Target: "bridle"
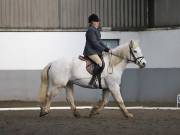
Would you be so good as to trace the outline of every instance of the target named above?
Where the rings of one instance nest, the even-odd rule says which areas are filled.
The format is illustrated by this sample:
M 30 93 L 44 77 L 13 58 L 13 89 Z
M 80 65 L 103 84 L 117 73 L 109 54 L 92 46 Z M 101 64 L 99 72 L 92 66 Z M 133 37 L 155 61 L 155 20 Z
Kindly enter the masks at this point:
M 129 43 L 129 48 L 130 58 L 127 58 L 127 63 L 133 62 L 133 63 L 137 64 L 141 62 L 144 57 L 144 56 L 137 57 L 135 56 L 131 47 Z M 111 59 L 112 55 L 117 57 L 120 58 L 124 59 L 125 58 L 121 56 L 113 53 L 111 52 L 109 52 L 110 56 L 109 66 L 108 65 L 107 72 L 111 74 L 113 73 L 113 66 L 110 66 L 111 64 Z M 109 67 L 111 67 L 112 68 L 110 72 L 109 70 Z M 137 60 L 141 59 L 140 60 L 140 61 Z
M 139 60 L 140 63 L 144 57 L 145 56 L 136 57 L 133 52 L 132 48 L 131 48 L 129 44 L 129 48 L 130 58 L 127 58 L 127 62 L 129 63 L 132 62 L 136 64 L 140 58 L 140 62 Z M 112 55 L 120 58 L 124 58 L 123 57 L 118 55 L 111 52 L 109 53 Z M 133 58 L 133 59 L 132 60 L 132 58 Z
M 130 55 L 130 59 L 127 58 L 127 62 L 129 63 L 130 62 L 137 63 L 140 58 L 140 62 L 139 60 L 140 63 L 144 57 L 145 56 L 136 57 L 133 52 L 132 48 L 131 48 L 129 44 Z M 131 59 L 133 56 L 133 60 Z

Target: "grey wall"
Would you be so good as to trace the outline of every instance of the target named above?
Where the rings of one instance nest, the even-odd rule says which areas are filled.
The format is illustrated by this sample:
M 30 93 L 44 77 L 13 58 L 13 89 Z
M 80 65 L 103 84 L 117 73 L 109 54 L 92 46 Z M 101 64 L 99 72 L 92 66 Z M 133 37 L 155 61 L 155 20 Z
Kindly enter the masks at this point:
M 87 26 L 88 22 L 87 23 L 87 18 L 91 13 L 95 13 L 100 16 L 102 25 L 104 27 L 110 27 L 114 30 L 120 29 L 135 28 L 139 28 L 146 27 L 148 26 L 147 17 L 148 0 L 59 0 L 60 8 L 59 6 L 60 20 L 60 28 L 84 28 Z
M 153 27 L 174 26 L 173 25 L 180 26 L 180 18 L 179 14 L 180 10 L 180 0 L 0 0 L 0 28 L 19 28 L 28 29 L 32 28 L 55 29 L 66 29 L 64 30 L 73 29 L 78 29 L 82 30 L 88 26 L 87 18 L 91 13 L 95 13 L 99 15 L 102 21 L 102 27 L 110 27 L 114 30 L 138 30 L 142 28 L 146 28 L 150 26 Z
M 82 53 L 85 41 L 84 34 L 83 32 L 5 32 L 0 34 L 0 83 L 0 100 L 24 100 L 28 101 L 37 99 L 40 82 L 40 70 L 49 62 L 62 57 L 68 58 L 73 56 L 77 56 Z M 132 32 L 102 32 L 102 39 L 120 39 L 120 44 L 128 41 L 131 39 L 139 39 L 142 51 L 147 61 L 147 69 L 140 70 L 132 67 L 136 66 L 128 65 L 132 68 L 126 70 L 122 82 L 122 94 L 126 101 L 152 101 L 175 102 L 177 93 L 180 93 L 180 61 L 178 60 L 180 56 L 179 52 L 180 48 L 179 44 L 180 42 L 180 29 L 176 29 L 172 30 L 160 30 L 154 31 Z M 76 87 L 76 99 L 82 101 L 89 101 L 98 100 L 101 94 L 101 91 L 91 90 L 87 90 L 82 88 Z M 58 96 L 55 100 L 65 100 L 64 96 L 60 97 Z
M 121 89 L 122 95 L 125 101 L 148 102 L 152 101 L 161 102 L 176 102 L 176 96 L 180 91 L 180 68 L 169 69 L 161 68 L 157 69 L 153 69 L 149 68 L 150 69 L 127 69 L 124 73 L 122 79 Z M 40 70 L 0 70 L 0 88 L 1 100 L 18 100 L 33 101 L 37 101 L 38 94 L 40 85 Z M 97 101 L 101 96 L 101 90 L 86 89 L 76 86 L 75 87 L 75 97 L 77 101 Z M 54 100 L 59 101 L 65 101 L 65 95 L 64 90 L 59 97 L 58 95 Z M 113 100 L 112 96 L 110 100 Z
M 38 95 L 39 94 L 41 70 L 0 70 L 0 100 L 16 100 L 33 101 L 37 101 Z M 97 90 L 88 89 L 84 89 L 77 86 L 75 86 L 76 92 L 75 90 L 76 99 L 79 101 L 90 101 L 97 100 L 100 95 L 101 91 Z M 62 91 L 54 100 L 60 101 L 64 101 L 66 100 L 65 95 L 65 91 Z
M 172 69 L 161 68 L 157 69 L 159 68 L 154 69 L 148 68 L 150 69 L 144 69 L 140 70 L 130 69 L 126 70 L 123 76 L 122 85 L 122 95 L 125 97 L 126 101 L 148 101 L 167 102 L 175 102 L 177 94 L 180 93 L 180 68 L 170 68 Z
M 180 24 L 180 15 L 179 17 L 180 9 L 180 1 L 178 0 L 154 0 L 154 24 L 156 27 L 163 26 L 161 27 L 166 26 L 171 26 L 175 25 L 179 26 Z
M 58 7 L 58 1 L 56 0 L 0 0 L 0 28 L 55 28 L 59 27 Z
M 49 28 L 58 29 L 56 28 L 63 29 L 82 29 L 86 28 L 88 24 L 87 19 L 90 14 L 95 13 L 99 15 L 102 21 L 102 27 L 110 27 L 115 30 L 120 29 L 137 28 L 146 27 L 148 26 L 147 17 L 148 0 L 0 0 L 0 28 L 22 28 L 26 29 L 33 28 L 42 28 L 46 29 Z

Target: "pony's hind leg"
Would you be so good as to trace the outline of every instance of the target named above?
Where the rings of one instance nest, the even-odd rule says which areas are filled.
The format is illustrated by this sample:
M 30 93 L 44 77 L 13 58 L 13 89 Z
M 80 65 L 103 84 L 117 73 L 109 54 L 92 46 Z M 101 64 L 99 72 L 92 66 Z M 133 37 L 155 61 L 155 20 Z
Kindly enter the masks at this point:
M 74 100 L 74 93 L 73 84 L 69 83 L 68 83 L 66 87 L 66 99 L 71 108 L 72 111 L 74 116 L 78 118 L 79 116 L 80 118 L 80 113 L 77 111 L 76 106 Z
M 108 102 L 109 101 L 110 91 L 108 89 L 104 89 L 102 95 L 102 100 L 101 100 L 94 106 L 93 107 L 89 115 L 89 117 L 92 117 L 94 115 L 99 114 L 99 113 L 104 107 Z
M 55 86 L 47 93 L 45 105 L 46 106 L 42 107 L 41 108 L 40 116 L 43 116 L 49 113 L 50 112 L 50 108 L 52 100 L 52 98 L 56 96 L 56 95 L 64 88 Z

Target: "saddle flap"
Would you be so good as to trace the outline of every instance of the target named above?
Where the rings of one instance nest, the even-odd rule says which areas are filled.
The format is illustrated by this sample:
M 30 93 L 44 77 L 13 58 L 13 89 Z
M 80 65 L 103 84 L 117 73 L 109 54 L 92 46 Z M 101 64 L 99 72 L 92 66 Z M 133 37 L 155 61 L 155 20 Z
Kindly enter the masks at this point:
M 86 69 L 92 76 L 93 74 L 94 66 L 94 62 L 93 62 L 87 57 L 80 55 L 79 54 L 79 59 L 86 62 Z

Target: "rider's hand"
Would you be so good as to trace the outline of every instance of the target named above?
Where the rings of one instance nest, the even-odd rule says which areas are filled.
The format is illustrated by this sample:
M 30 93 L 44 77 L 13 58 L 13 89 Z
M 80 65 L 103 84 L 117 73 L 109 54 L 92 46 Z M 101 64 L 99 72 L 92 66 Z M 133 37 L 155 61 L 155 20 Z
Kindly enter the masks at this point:
M 109 52 L 111 50 L 109 48 L 105 48 L 104 50 L 105 52 Z

